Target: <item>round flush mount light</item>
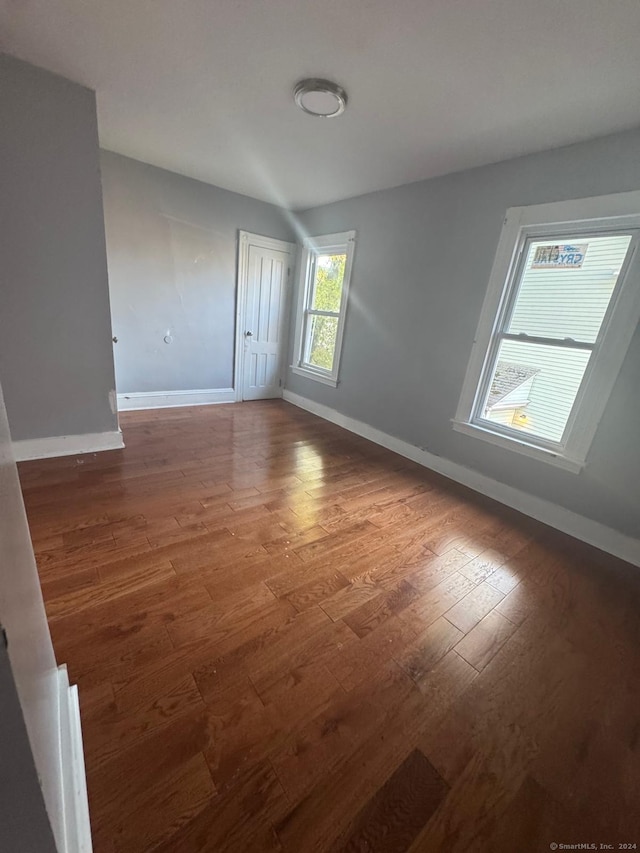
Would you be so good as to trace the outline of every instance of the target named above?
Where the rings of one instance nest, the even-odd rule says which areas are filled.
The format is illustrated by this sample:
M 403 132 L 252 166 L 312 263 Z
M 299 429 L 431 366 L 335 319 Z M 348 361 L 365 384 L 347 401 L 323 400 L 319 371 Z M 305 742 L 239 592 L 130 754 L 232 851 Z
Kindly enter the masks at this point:
M 343 88 L 328 80 L 316 78 L 311 78 L 300 81 L 294 88 L 294 99 L 296 103 L 302 110 L 311 115 L 325 118 L 338 116 L 344 112 L 347 102 L 347 95 Z

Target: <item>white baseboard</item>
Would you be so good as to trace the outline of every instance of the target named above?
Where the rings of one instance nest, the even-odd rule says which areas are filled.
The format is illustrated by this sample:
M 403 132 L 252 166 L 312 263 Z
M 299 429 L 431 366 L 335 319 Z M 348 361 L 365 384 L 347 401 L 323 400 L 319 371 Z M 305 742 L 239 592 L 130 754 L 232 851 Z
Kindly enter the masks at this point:
M 236 394 L 233 388 L 157 392 L 132 392 L 117 395 L 118 409 L 122 411 L 207 405 L 223 403 L 235 402 Z
M 92 845 L 81 725 L 81 721 L 77 686 L 69 686 L 67 667 L 63 665 L 58 668 L 60 699 L 60 720 L 61 772 L 64 821 L 64 853 L 91 853 Z
M 82 435 L 58 436 L 34 439 L 19 440 L 12 443 L 15 460 L 20 461 L 81 454 L 124 448 L 122 433 L 118 430 L 108 432 Z
M 286 390 L 283 395 L 284 400 L 355 433 L 428 468 L 550 526 L 635 565 L 640 567 L 640 541 L 557 505 L 492 479 L 474 470 L 433 454 L 319 403 Z

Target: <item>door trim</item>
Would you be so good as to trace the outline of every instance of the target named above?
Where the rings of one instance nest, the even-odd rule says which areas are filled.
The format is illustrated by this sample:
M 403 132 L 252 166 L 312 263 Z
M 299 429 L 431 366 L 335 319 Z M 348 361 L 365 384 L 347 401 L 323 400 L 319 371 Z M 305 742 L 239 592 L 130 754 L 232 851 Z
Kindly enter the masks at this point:
M 66 665 L 60 665 L 57 671 L 60 696 L 60 739 L 62 755 L 61 769 L 62 805 L 64 814 L 65 844 L 62 853 L 93 853 L 89 811 L 78 687 L 70 684 Z
M 238 235 L 237 292 L 236 305 L 234 370 L 233 387 L 236 402 L 242 401 L 242 377 L 244 373 L 244 322 L 247 298 L 249 263 L 249 250 L 251 246 L 283 252 L 288 254 L 290 259 L 289 265 L 291 272 L 288 280 L 293 281 L 293 275 L 297 249 L 297 244 L 251 233 L 240 229 Z M 283 339 L 284 358 L 288 350 L 291 301 L 293 288 L 289 287 L 285 315 L 285 332 Z

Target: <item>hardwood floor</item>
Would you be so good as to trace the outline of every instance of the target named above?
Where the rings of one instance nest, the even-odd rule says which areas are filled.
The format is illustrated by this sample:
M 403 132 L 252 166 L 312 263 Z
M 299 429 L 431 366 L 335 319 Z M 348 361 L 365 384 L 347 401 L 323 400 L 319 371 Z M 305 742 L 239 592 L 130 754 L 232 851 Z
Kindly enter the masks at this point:
M 21 464 L 20 473 L 56 653 L 79 685 L 95 853 L 223 851 L 492 851 L 543 851 L 554 843 L 640 843 L 640 648 L 638 572 L 279 400 L 258 403 L 123 414 L 125 450 Z

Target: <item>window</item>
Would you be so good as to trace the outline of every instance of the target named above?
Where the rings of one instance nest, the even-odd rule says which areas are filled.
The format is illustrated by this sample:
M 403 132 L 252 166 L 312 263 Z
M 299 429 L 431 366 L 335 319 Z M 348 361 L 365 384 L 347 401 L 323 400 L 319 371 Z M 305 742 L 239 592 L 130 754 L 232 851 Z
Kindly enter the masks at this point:
M 640 192 L 508 210 L 453 428 L 577 472 L 581 469 L 640 315 L 640 286 L 635 252 L 640 234 Z
M 295 345 L 296 361 L 292 368 L 294 372 L 334 386 L 337 386 L 339 365 L 355 239 L 355 231 L 304 239 Z

